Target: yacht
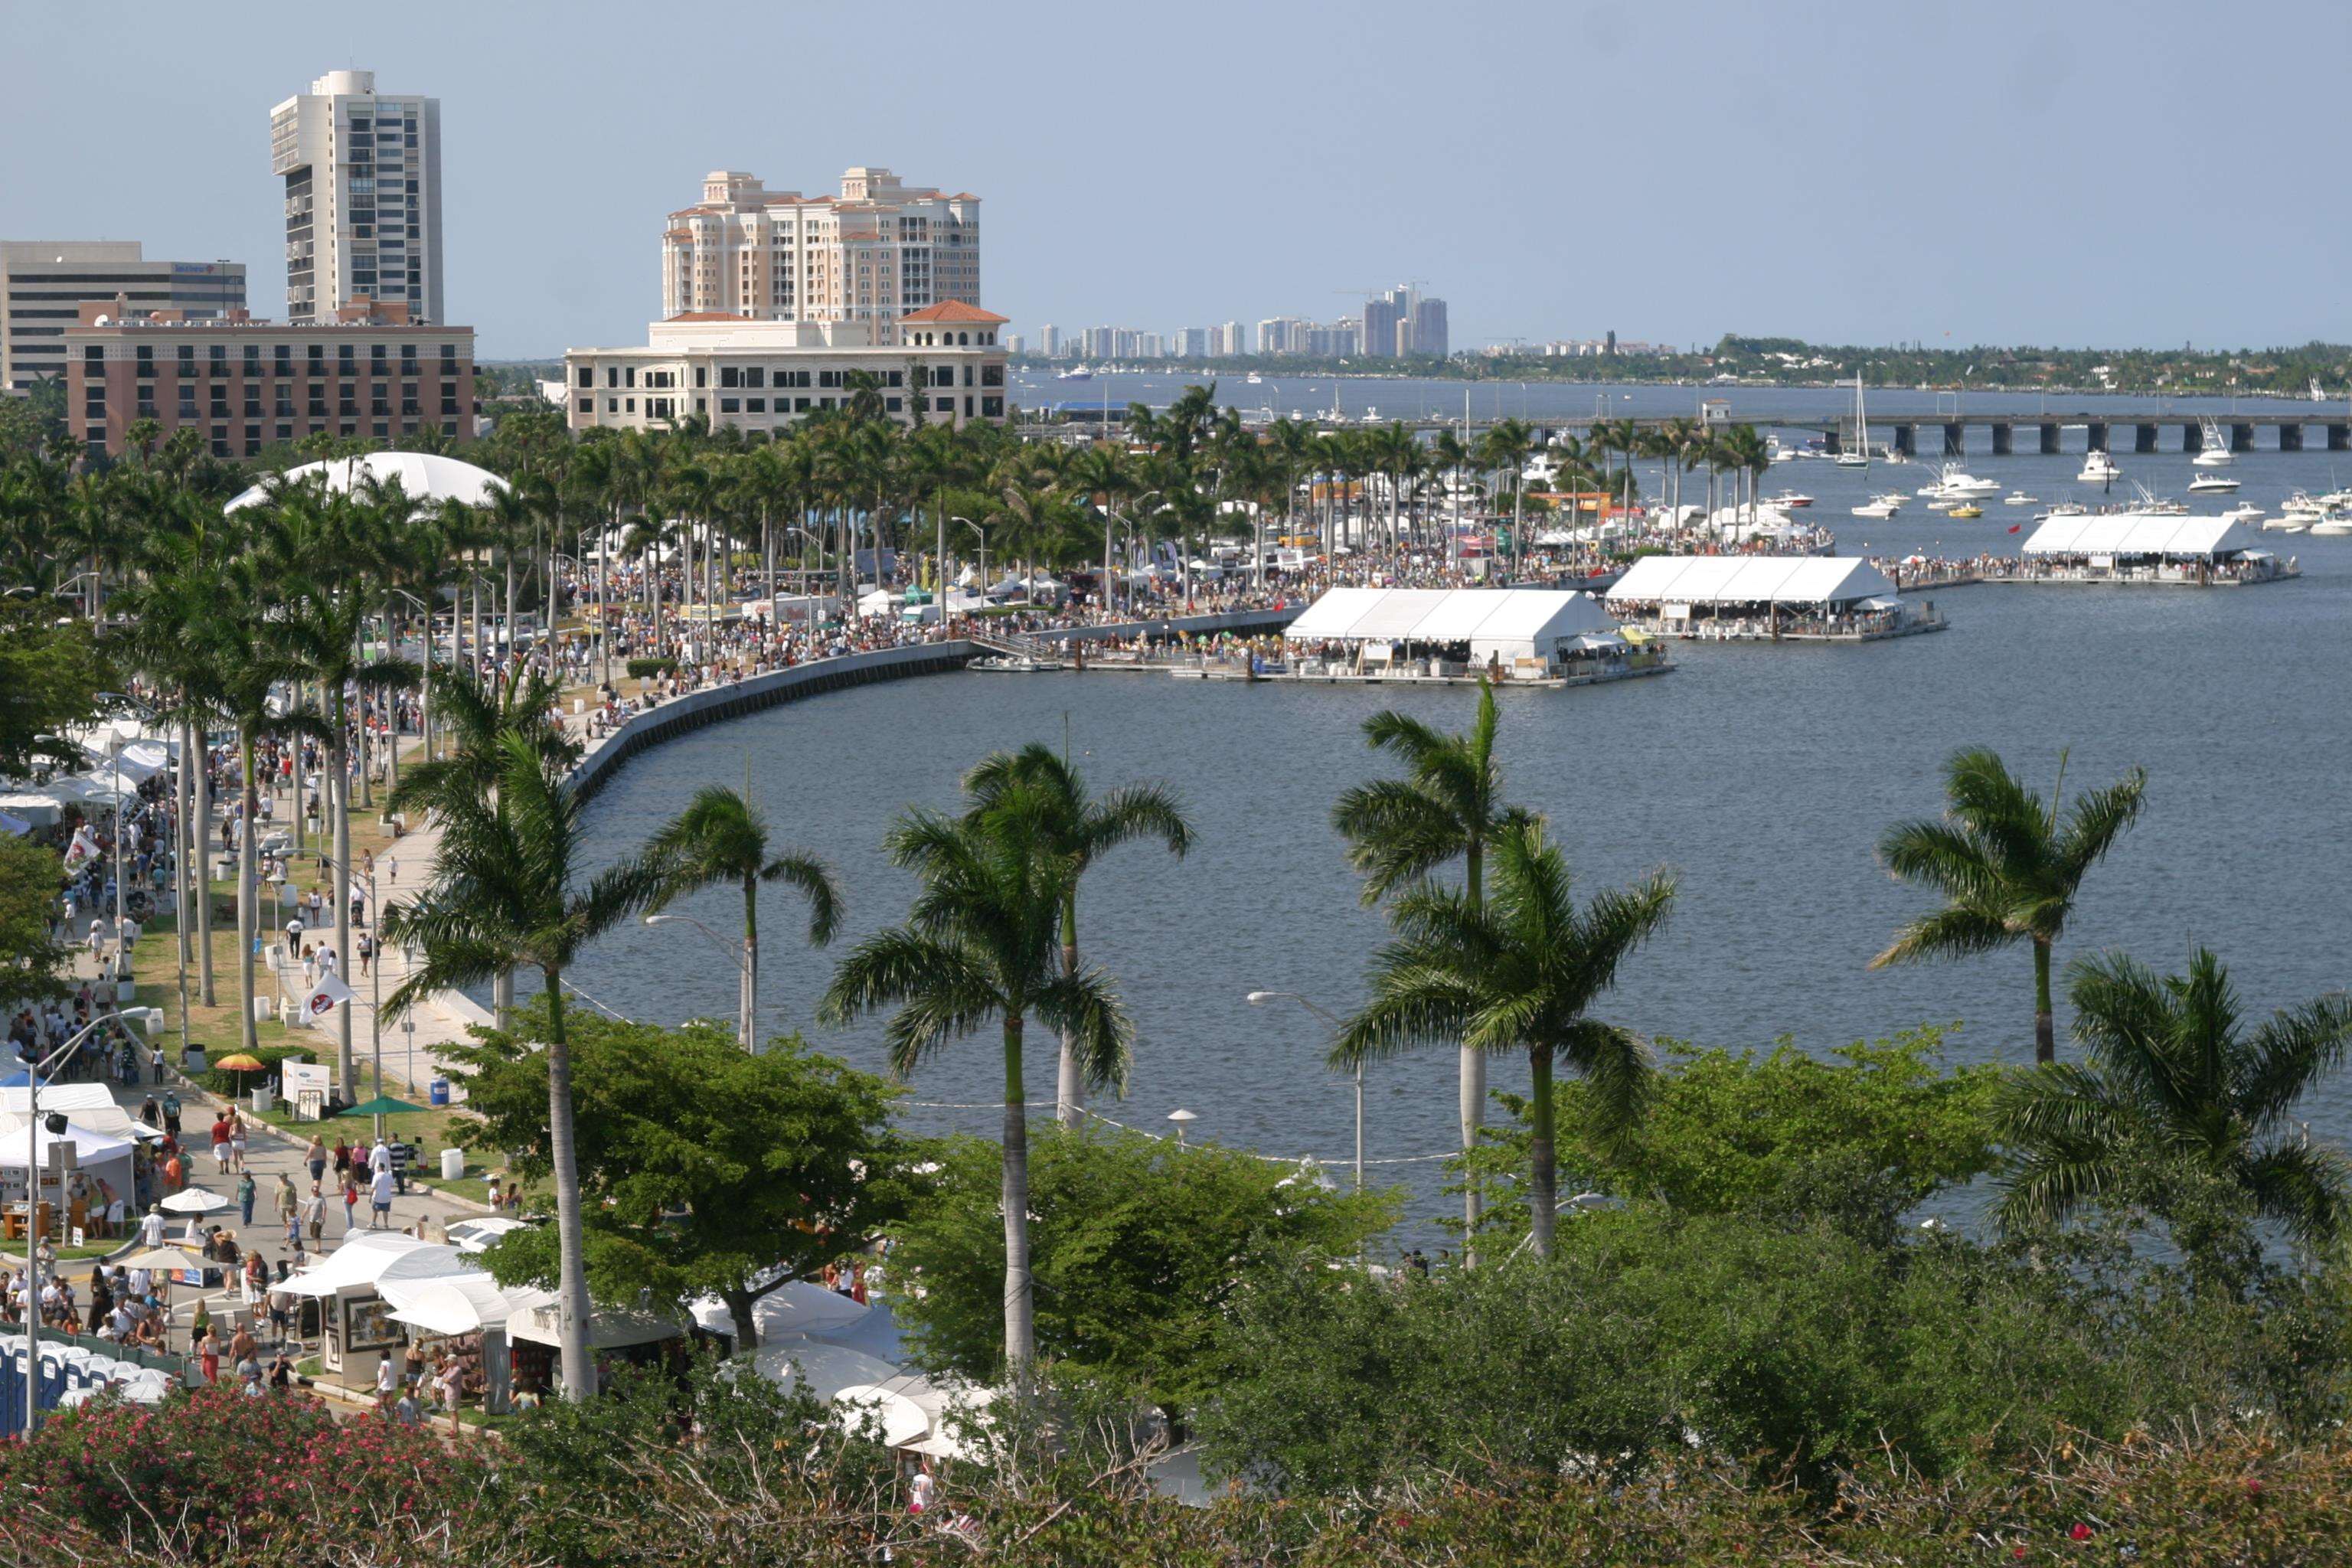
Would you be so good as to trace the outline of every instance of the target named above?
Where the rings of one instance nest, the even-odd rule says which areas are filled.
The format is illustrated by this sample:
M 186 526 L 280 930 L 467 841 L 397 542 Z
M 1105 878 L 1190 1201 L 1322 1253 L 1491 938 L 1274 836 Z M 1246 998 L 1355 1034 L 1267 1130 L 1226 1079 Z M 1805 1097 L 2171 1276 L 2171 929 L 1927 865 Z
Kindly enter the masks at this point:
M 2241 504 L 2219 515 L 2223 521 L 2235 524 L 2250 524 L 2263 521 L 2263 513 L 2260 508 L 2248 504 Z
M 2233 493 L 2241 488 L 2241 481 L 2233 478 L 2211 473 L 2200 473 L 2192 478 L 2187 489 L 2191 493 Z
M 1254 385 L 1262 384 L 1263 379 L 1260 374 L 1255 372 L 1250 372 L 1246 378 L 1246 384 Z
M 1092 370 L 1086 364 L 1082 363 L 1056 374 L 1056 379 L 1064 381 L 1086 381 L 1092 379 Z
M 2307 518 L 2283 515 L 2262 520 L 2261 524 L 2262 531 L 2297 533 L 2305 531 L 2308 525 Z
M 2095 449 L 2086 454 L 2085 461 L 2078 476 L 2078 482 L 2106 485 L 2120 476 L 2121 470 L 2106 451 Z
M 2282 504 L 2282 512 L 2289 516 L 2312 517 L 2323 515 L 2329 510 L 2326 500 L 2310 497 L 2306 492 L 2298 489 Z
M 2339 536 L 2352 534 L 2352 513 L 2332 512 L 2310 522 L 2308 532 L 2314 536 Z
M 1884 520 L 1895 516 L 1904 503 L 1904 498 L 1898 493 L 1891 492 L 1874 497 L 1869 502 L 1852 508 L 1852 515 L 1866 519 Z
M 1920 489 L 1917 493 L 1921 496 L 1942 500 L 1959 500 L 1998 494 L 2000 488 L 1997 482 L 1969 475 L 1955 465 L 1948 464 L 1943 466 L 1936 481 Z
M 2194 466 L 2202 468 L 2231 467 L 2234 459 L 2227 439 L 2219 424 L 2210 416 L 2201 418 L 2200 448 L 2192 460 Z
M 1768 499 L 1766 504 L 1789 509 L 1809 508 L 1814 504 L 1814 498 L 1801 492 L 1785 491 Z
M 2003 504 L 2012 506 L 2024 506 L 2037 504 L 2037 499 L 2020 491 L 2013 491 L 2004 499 Z
M 1867 468 L 1870 463 L 1868 429 L 1863 377 L 1859 370 L 1856 376 L 1854 427 L 1856 450 L 1841 450 L 1834 459 L 1837 467 Z

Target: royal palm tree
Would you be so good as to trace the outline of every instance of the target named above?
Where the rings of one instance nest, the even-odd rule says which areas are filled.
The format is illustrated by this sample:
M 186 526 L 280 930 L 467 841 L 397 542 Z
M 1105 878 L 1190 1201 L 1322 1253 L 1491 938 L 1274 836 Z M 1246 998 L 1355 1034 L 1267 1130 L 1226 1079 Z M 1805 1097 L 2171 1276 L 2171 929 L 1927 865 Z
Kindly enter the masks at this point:
M 1522 500 L 1525 461 L 1534 447 L 1533 431 L 1528 424 L 1517 419 L 1504 419 L 1489 428 L 1480 439 L 1478 449 L 1481 461 L 1492 469 L 1507 471 L 1511 478 L 1514 510 L 1513 564 L 1515 572 L 1524 553 Z
M 1612 987 L 1621 963 L 1664 923 L 1675 891 L 1673 877 L 1658 872 L 1626 890 L 1606 890 L 1579 910 L 1563 854 L 1546 841 L 1539 821 L 1519 820 L 1505 826 L 1491 844 L 1494 892 L 1480 905 L 1463 892 L 1422 885 L 1400 898 L 1391 911 L 1397 936 L 1374 958 L 1370 1000 L 1343 1025 L 1330 1054 L 1334 1065 L 1351 1068 L 1416 1047 L 1449 1042 L 1483 1055 L 1524 1051 L 1530 1068 L 1530 1245 L 1538 1258 L 1550 1252 L 1558 1209 L 1553 1069 L 1564 1063 L 1589 1086 L 1592 1135 L 1602 1140 L 1623 1134 L 1641 1116 L 1655 1070 L 1649 1048 L 1630 1031 L 1591 1017 L 1591 1005 Z
M 1878 849 L 1882 862 L 1897 879 L 1928 886 L 1946 897 L 1946 907 L 1901 927 L 1892 943 L 1870 962 L 1873 968 L 1935 957 L 1960 957 L 2027 942 L 2032 947 L 2035 976 L 2035 1045 L 2037 1063 L 2054 1061 L 2054 1023 L 2051 982 L 2053 955 L 2087 872 L 2104 858 L 2142 809 L 2146 774 L 2136 768 L 2115 784 L 2083 795 L 2060 817 L 2065 759 L 2062 752 L 2057 789 L 2047 804 L 2022 784 L 1990 750 L 1972 749 L 1955 753 L 1945 766 L 1947 809 L 1942 820 L 1900 823 L 1883 835 Z
M 802 894 L 810 905 L 809 942 L 819 948 L 829 943 L 837 927 L 841 898 L 837 879 L 827 863 L 807 851 L 773 849 L 765 816 L 742 791 L 709 784 L 698 791 L 677 816 L 656 832 L 642 852 L 642 861 L 655 880 L 649 910 L 658 910 L 691 893 L 718 884 L 740 888 L 743 905 L 743 949 L 740 968 L 739 1022 L 740 1044 L 747 1052 L 757 1049 L 759 938 L 757 918 L 758 890 L 761 882 L 788 886 Z
M 1137 784 L 1116 789 L 1098 800 L 1092 798 L 1080 773 L 1048 745 L 1034 742 L 1017 752 L 992 753 L 966 774 L 962 785 L 973 803 L 970 815 L 982 816 L 1016 791 L 1034 791 L 1048 807 L 1046 831 L 1070 868 L 1060 921 L 1063 973 L 1074 978 L 1080 973 L 1077 894 L 1083 875 L 1114 847 L 1138 840 L 1157 840 L 1180 860 L 1193 844 L 1195 832 L 1174 792 L 1161 784 Z M 1061 1030 L 1056 1102 L 1057 1119 L 1066 1126 L 1075 1125 L 1084 1100 L 1086 1073 L 1069 1029 Z
M 1349 861 L 1364 879 L 1363 901 L 1368 905 L 1423 881 L 1440 867 L 1459 858 L 1465 868 L 1464 896 L 1474 913 L 1483 906 L 1485 858 L 1489 845 L 1504 828 L 1530 819 L 1523 810 L 1504 805 L 1495 744 L 1499 718 L 1491 684 L 1482 679 L 1477 715 L 1468 734 L 1444 735 L 1418 720 L 1390 710 L 1376 713 L 1363 723 L 1368 745 L 1398 757 L 1407 772 L 1402 779 L 1383 779 L 1350 787 L 1335 803 L 1332 824 L 1348 842 Z M 1465 1041 L 1459 1057 L 1459 1128 L 1465 1152 L 1475 1148 L 1486 1109 L 1486 1053 Z M 1474 1188 L 1465 1194 L 1465 1236 L 1475 1234 L 1479 1219 L 1479 1197 Z
M 419 949 L 423 959 L 386 1003 L 387 1016 L 396 1017 L 433 993 L 479 984 L 507 972 L 531 968 L 541 974 L 545 1003 L 551 1165 L 557 1205 L 561 1364 L 567 1399 L 583 1401 L 595 1393 L 595 1370 L 588 1346 L 589 1303 L 583 1255 L 583 1226 L 565 1016 L 564 976 L 588 944 L 642 908 L 653 893 L 653 880 L 634 858 L 585 881 L 574 870 L 584 857 L 580 799 L 565 784 L 577 747 L 548 742 L 542 709 L 519 714 L 491 745 L 493 784 L 486 791 L 444 790 L 434 803 L 442 828 L 431 881 L 416 899 L 384 910 L 384 937 Z
M 2054 1223 L 2082 1206 L 2132 1189 L 2151 1153 L 2180 1159 L 2239 1193 L 2257 1214 L 2307 1246 L 2334 1240 L 2352 1223 L 2352 1167 L 2340 1152 L 2312 1142 L 2289 1121 L 2294 1108 L 2319 1079 L 2340 1065 L 2352 1037 L 2352 998 L 2339 992 L 2275 1014 L 2248 1033 L 2225 965 L 2201 946 L 2191 952 L 2186 974 L 2159 976 L 2129 956 L 2116 952 L 2075 962 L 2068 973 L 2081 1064 L 2052 1065 L 2011 1080 L 1996 1110 L 2000 1136 L 2016 1153 L 1998 1212 L 2005 1226 Z
M 1041 788 L 1014 784 L 1001 792 L 989 810 L 960 816 L 917 809 L 904 816 L 885 842 L 891 859 L 915 871 L 920 884 L 906 923 L 864 939 L 843 959 L 819 1008 L 822 1021 L 841 1026 L 877 1009 L 894 1008 L 885 1036 L 893 1069 L 905 1077 L 948 1043 L 974 1033 L 992 1019 L 1000 1025 L 1004 1090 L 1002 1206 L 1005 1235 L 1004 1318 L 1007 1373 L 1019 1387 L 1035 1352 L 1028 1221 L 1027 1145 L 1024 1039 L 1030 1018 L 1067 1032 L 1086 1078 L 1097 1084 L 1124 1085 L 1133 1029 L 1108 977 L 1089 966 L 1072 973 L 1063 964 L 1060 938 L 1075 868 L 1060 848 L 1058 807 Z

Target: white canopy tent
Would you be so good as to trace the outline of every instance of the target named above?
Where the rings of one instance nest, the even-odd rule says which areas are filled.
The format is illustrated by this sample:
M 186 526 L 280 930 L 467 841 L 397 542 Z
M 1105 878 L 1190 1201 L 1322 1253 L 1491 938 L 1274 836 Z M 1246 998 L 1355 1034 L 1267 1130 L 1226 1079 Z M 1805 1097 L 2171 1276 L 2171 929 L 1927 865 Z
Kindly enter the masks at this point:
M 503 1327 L 513 1309 L 508 1293 L 487 1273 L 465 1273 L 427 1279 L 378 1279 L 378 1294 L 394 1308 L 393 1319 L 430 1334 L 448 1336 Z
M 1706 556 L 1653 556 L 1641 557 L 1609 590 L 1605 599 L 1612 607 L 1649 604 L 1723 606 L 1774 605 L 1849 611 L 1874 597 L 1896 595 L 1896 584 L 1866 560 L 1852 557 L 1726 555 Z
M 350 1237 L 324 1260 L 290 1277 L 276 1289 L 293 1295 L 328 1299 L 348 1286 L 379 1286 L 385 1276 L 398 1267 L 394 1279 L 422 1280 L 477 1270 L 455 1247 L 429 1244 L 398 1232 L 366 1232 Z
M 618 1348 L 656 1342 L 682 1335 L 683 1326 L 670 1317 L 617 1308 L 595 1308 L 591 1312 L 589 1343 L 591 1350 Z M 505 1327 L 510 1339 L 551 1346 L 561 1345 L 561 1321 L 554 1293 L 536 1287 L 524 1287 L 508 1290 L 509 1312 Z
M 1615 638 L 1618 626 L 1593 596 L 1580 592 L 1525 588 L 1488 589 L 1406 589 L 1337 588 L 1328 591 L 1284 630 L 1289 640 L 1468 645 L 1472 663 L 1548 656 L 1581 637 Z
M 2225 548 L 2225 542 L 2237 524 L 2224 518 L 2126 511 L 2117 513 L 2066 515 L 2050 518 L 2024 542 L 2021 552 L 2025 556 L 2095 555 L 2214 561 L 2242 553 L 2242 548 Z
M 845 1389 L 861 1385 L 893 1385 L 903 1376 L 898 1368 L 866 1352 L 814 1338 L 799 1337 L 760 1345 L 753 1353 L 754 1364 L 762 1374 L 789 1386 L 803 1386 L 820 1399 L 829 1400 Z
M 854 1329 L 869 1316 L 871 1309 L 811 1280 L 792 1280 L 775 1289 L 753 1302 L 753 1322 L 761 1344 L 783 1338 L 804 1335 L 835 1336 Z M 710 1332 L 731 1336 L 736 1332 L 731 1314 L 722 1300 L 715 1297 L 704 1297 L 692 1303 L 692 1316 L 698 1326 Z
M 507 488 L 505 482 L 490 471 L 462 460 L 436 454 L 395 451 L 374 451 L 351 458 L 329 459 L 296 467 L 280 476 L 281 482 L 323 479 L 330 493 L 342 494 L 363 489 L 369 478 L 386 487 L 395 482 L 409 498 L 430 501 L 455 500 L 469 506 L 482 506 Z M 262 502 L 269 493 L 267 484 L 251 487 L 226 503 L 225 510 L 236 510 Z

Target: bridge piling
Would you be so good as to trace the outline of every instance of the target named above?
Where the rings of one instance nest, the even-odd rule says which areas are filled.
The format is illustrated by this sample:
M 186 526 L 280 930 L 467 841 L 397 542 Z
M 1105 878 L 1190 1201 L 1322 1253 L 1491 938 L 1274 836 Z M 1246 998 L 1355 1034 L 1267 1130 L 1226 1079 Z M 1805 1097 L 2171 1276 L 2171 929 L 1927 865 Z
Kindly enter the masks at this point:
M 1996 456 L 2011 456 L 2013 452 L 2013 427 L 2006 423 L 1991 426 L 1992 453 Z

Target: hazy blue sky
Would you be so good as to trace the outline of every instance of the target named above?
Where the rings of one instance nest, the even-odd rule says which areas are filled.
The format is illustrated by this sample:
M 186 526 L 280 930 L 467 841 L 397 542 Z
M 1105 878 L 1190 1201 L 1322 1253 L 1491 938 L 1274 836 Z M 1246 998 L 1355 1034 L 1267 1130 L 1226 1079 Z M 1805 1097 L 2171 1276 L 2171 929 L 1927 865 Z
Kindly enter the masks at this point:
M 493 359 L 636 340 L 658 304 L 660 226 L 714 166 L 751 170 L 774 187 L 824 191 L 858 163 L 982 195 L 984 301 L 1033 336 L 1039 323 L 1176 326 L 1351 311 L 1361 289 L 1416 278 L 1450 300 L 1454 343 L 1601 333 L 1690 342 L 1733 331 L 1864 342 L 2263 344 L 2352 336 L 2345 279 L 2352 215 L 2342 188 L 2352 4 L 472 4 L 146 5 L 0 0 L 0 238 L 138 237 L 154 257 L 246 260 L 257 313 L 283 313 L 279 195 L 268 165 L 268 110 L 331 68 L 373 68 L 382 88 L 443 100 L 448 308 Z

